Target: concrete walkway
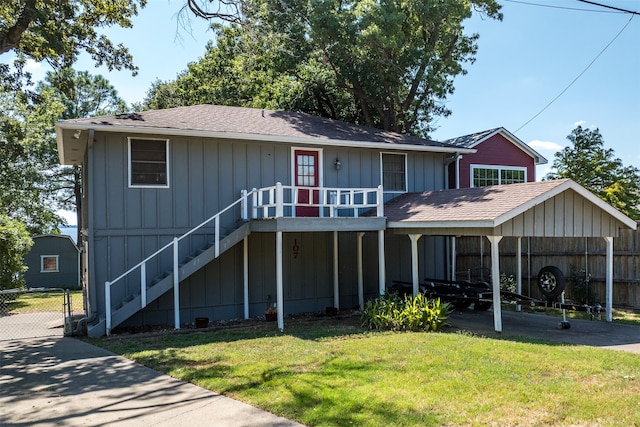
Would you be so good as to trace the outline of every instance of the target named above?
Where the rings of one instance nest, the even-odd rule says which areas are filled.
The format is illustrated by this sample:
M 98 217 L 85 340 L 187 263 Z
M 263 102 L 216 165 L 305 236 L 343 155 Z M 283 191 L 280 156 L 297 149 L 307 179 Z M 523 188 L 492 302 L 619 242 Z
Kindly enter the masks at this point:
M 0 341 L 0 426 L 94 426 L 103 425 L 126 426 L 208 426 L 227 427 L 256 426 L 301 426 L 298 424 L 245 404 L 159 373 L 102 349 L 73 338 L 50 337 L 25 340 Z

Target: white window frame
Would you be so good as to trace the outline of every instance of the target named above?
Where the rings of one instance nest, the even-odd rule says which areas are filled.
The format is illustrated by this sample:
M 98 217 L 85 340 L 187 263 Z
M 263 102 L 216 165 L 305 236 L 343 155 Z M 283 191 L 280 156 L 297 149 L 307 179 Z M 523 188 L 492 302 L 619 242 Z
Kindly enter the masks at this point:
M 383 187 L 383 192 L 386 193 L 402 194 L 408 192 L 408 164 L 407 157 L 408 159 L 407 153 L 389 152 L 380 152 L 380 181 Z M 385 154 L 389 155 L 393 155 L 404 156 L 404 190 L 389 190 L 385 187 L 384 180 L 383 157 Z
M 170 167 L 169 144 L 170 139 L 162 138 L 131 137 L 127 137 L 128 145 L 128 188 L 170 188 Z M 132 169 L 131 146 L 131 141 L 133 140 L 165 141 L 166 157 L 166 171 L 167 183 L 162 185 L 155 185 L 133 184 L 132 181 Z
M 474 164 L 470 164 L 470 181 L 469 183 L 470 187 L 474 187 L 474 169 L 487 169 L 498 170 L 498 185 L 502 185 L 501 180 L 501 172 L 504 170 L 520 171 L 524 171 L 524 183 L 528 182 L 527 179 L 527 167 L 515 166 L 493 165 Z
M 296 162 L 295 153 L 297 150 L 306 151 L 314 151 L 318 153 L 318 183 L 317 187 L 322 188 L 324 180 L 323 179 L 324 164 L 323 159 L 323 149 L 304 147 L 291 147 L 291 185 L 296 187 Z
M 40 273 L 55 273 L 59 272 L 59 255 L 41 255 L 40 257 L 41 263 L 40 261 L 41 269 Z M 54 270 L 45 270 L 44 267 L 44 259 L 54 258 L 56 261 L 56 269 Z

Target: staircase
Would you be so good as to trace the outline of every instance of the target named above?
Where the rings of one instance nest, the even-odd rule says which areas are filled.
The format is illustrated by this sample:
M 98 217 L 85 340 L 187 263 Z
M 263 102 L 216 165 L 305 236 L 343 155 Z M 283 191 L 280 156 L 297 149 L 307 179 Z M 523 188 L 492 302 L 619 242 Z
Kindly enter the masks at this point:
M 241 241 L 250 234 L 250 219 L 265 218 L 294 217 L 298 206 L 311 206 L 317 208 L 320 216 L 338 216 L 340 212 L 348 212 L 349 216 L 358 217 L 359 213 L 371 209 L 375 209 L 378 217 L 383 217 L 383 198 L 382 185 L 375 188 L 329 188 L 284 186 L 278 183 L 274 186 L 243 192 L 240 198 L 215 215 L 181 236 L 177 237 L 154 253 L 113 280 L 105 282 L 104 287 L 105 312 L 92 324 L 86 325 L 89 337 L 99 337 L 110 334 L 112 329 L 119 325 L 170 290 L 174 288 L 174 312 L 176 329 L 180 328 L 179 301 L 179 283 L 198 271 L 226 251 Z M 178 251 L 179 242 L 212 222 L 214 227 L 213 240 L 201 248 L 180 261 Z M 173 251 L 173 263 L 169 269 L 151 281 L 146 281 L 146 263 L 172 247 Z M 113 304 L 111 287 L 125 284 L 124 278 L 134 271 L 140 273 L 140 286 L 138 291 Z M 226 213 L 226 223 L 235 223 L 238 217 L 239 206 L 241 221 L 225 235 L 221 234 L 221 216 Z M 314 202 L 312 197 L 305 205 L 300 201 L 299 192 L 318 192 L 319 200 Z

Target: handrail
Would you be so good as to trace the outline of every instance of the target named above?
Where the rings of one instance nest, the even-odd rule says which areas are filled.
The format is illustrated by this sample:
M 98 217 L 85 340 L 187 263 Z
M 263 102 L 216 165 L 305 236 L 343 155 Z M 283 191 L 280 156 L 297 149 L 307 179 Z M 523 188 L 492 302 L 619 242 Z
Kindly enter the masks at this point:
M 284 208 L 291 207 L 290 216 L 295 217 L 295 207 L 318 207 L 320 216 L 324 215 L 324 209 L 329 208 L 329 214 L 332 218 L 338 210 L 351 209 L 354 217 L 358 217 L 360 208 L 377 208 L 377 217 L 383 217 L 383 193 L 381 185 L 376 188 L 345 188 L 285 186 L 278 182 L 275 186 L 256 189 L 249 191 L 243 190 L 239 199 L 179 237 L 177 237 L 113 280 L 105 282 L 105 298 L 106 332 L 109 336 L 111 332 L 111 287 L 118 282 L 139 268 L 140 272 L 140 285 L 141 309 L 147 306 L 146 290 L 146 263 L 173 245 L 174 303 L 179 308 L 178 245 L 180 241 L 214 220 L 214 249 L 216 259 L 220 253 L 220 217 L 241 203 L 241 216 L 243 220 L 248 220 L 250 211 L 252 219 L 259 218 L 258 213 L 262 208 L 262 218 L 268 217 L 271 209 L 276 217 L 285 217 Z M 305 191 L 311 193 L 310 202 L 300 202 L 300 193 Z M 178 308 L 175 309 L 175 328 L 179 329 L 180 325 Z M 369 202 L 371 195 L 375 195 L 375 202 Z M 248 201 L 252 201 L 252 206 L 249 211 Z M 318 201 L 314 203 L 314 197 L 317 193 Z M 289 193 L 285 199 L 285 192 Z

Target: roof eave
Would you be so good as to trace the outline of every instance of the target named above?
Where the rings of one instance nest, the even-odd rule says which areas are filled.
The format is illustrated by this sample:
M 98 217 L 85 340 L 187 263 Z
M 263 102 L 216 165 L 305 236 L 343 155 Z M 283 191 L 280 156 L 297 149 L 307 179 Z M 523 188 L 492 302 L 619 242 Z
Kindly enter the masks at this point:
M 56 132 L 59 138 L 58 147 L 60 152 L 60 144 L 64 143 L 60 129 L 79 130 L 93 129 L 94 131 L 150 134 L 169 134 L 177 136 L 202 137 L 243 140 L 264 141 L 297 144 L 331 146 L 345 146 L 359 148 L 377 148 L 389 150 L 398 150 L 428 152 L 470 154 L 477 150 L 471 149 L 465 149 L 453 146 L 445 147 L 396 143 L 327 139 L 320 139 L 257 134 L 221 132 L 184 129 L 149 127 L 141 127 L 110 125 L 75 123 L 60 121 L 56 123 Z

